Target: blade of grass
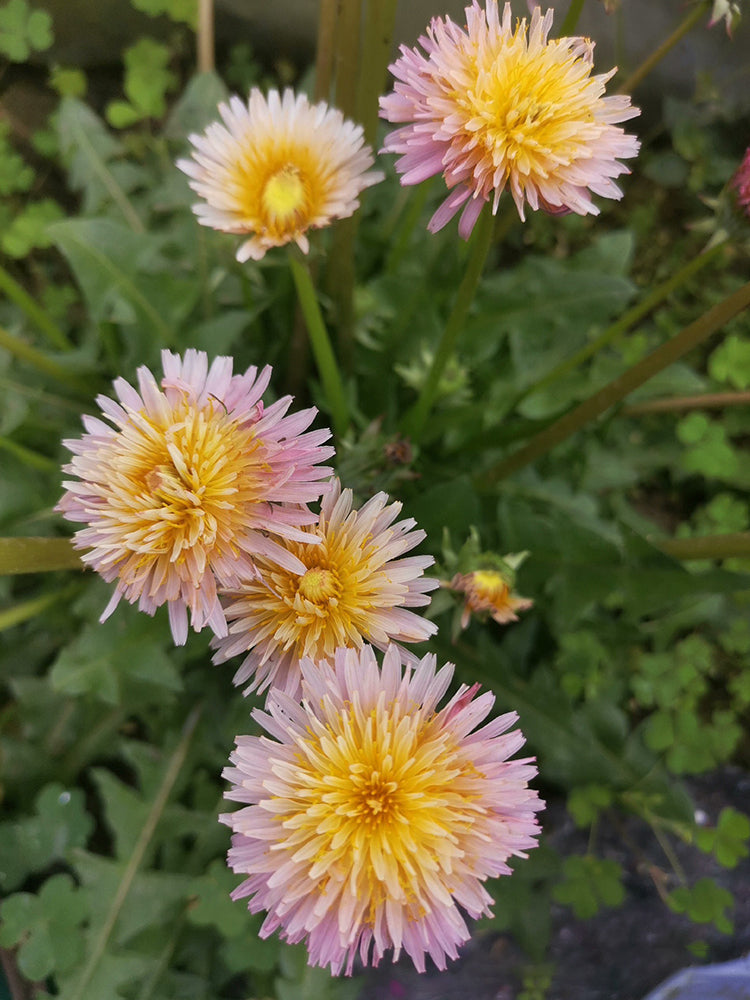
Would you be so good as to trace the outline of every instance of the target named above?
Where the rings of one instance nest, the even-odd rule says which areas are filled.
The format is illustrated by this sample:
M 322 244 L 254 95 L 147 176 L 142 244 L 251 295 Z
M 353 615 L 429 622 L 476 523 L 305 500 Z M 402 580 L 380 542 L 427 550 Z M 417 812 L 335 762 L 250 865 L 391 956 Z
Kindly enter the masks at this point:
M 4 292 L 8 299 L 16 304 L 47 338 L 52 346 L 62 351 L 69 351 L 73 348 L 65 334 L 39 305 L 11 276 L 0 264 L 0 291 Z
M 723 559 L 750 556 L 750 532 L 735 533 L 687 538 L 655 539 L 649 539 L 653 545 L 668 555 L 683 561 L 706 559 Z
M 170 796 L 173 787 L 183 765 L 203 707 L 198 705 L 191 713 L 186 721 L 179 741 L 169 760 L 160 786 L 129 860 L 125 868 L 115 896 L 111 903 L 107 916 L 96 937 L 92 951 L 69 1000 L 83 1000 L 88 997 L 87 988 L 104 954 L 121 911 Z
M 78 392 L 89 394 L 90 388 L 84 381 L 72 373 L 58 362 L 41 352 L 10 332 L 0 326 L 0 348 L 4 349 L 18 359 L 28 364 L 59 382 Z
M 702 2 L 693 7 L 671 34 L 630 74 L 618 89 L 618 93 L 631 94 L 635 89 L 653 69 L 674 47 L 707 13 L 711 4 L 711 0 L 702 0 Z

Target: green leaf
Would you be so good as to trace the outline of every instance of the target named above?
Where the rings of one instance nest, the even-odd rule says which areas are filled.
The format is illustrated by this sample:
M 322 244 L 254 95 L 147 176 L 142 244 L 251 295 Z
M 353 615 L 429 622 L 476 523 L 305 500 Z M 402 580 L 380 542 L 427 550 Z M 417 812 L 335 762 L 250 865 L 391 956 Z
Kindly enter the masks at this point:
M 58 94 L 62 98 L 84 98 L 87 88 L 87 80 L 84 71 L 79 68 L 56 66 L 50 71 L 50 85 Z
M 187 136 L 192 133 L 200 133 L 218 117 L 218 105 L 228 99 L 229 91 L 221 78 L 214 72 L 205 72 L 192 77 L 172 108 L 164 129 L 165 137 L 179 141 L 184 144 Z
M 51 240 L 48 234 L 48 227 L 65 216 L 58 203 L 49 198 L 28 204 L 24 210 L 14 218 L 10 226 L 5 228 L 0 239 L 0 245 L 5 253 L 14 258 L 24 258 L 34 249 L 43 249 L 51 246 Z
M 721 812 L 716 828 L 700 828 L 696 834 L 696 844 L 701 850 L 713 854 L 722 866 L 730 869 L 736 867 L 740 860 L 749 855 L 748 844 L 750 837 L 750 819 L 745 815 L 730 807 L 725 807 Z
M 133 682 L 163 691 L 177 691 L 181 686 L 179 676 L 165 650 L 168 640 L 161 623 L 133 612 L 128 613 L 123 606 L 105 623 L 85 626 L 79 635 L 60 652 L 51 668 L 50 681 L 56 691 L 72 695 L 87 695 L 113 705 L 121 704 L 126 691 L 132 693 Z
M 237 876 L 231 872 L 222 860 L 216 859 L 210 865 L 206 873 L 193 882 L 192 892 L 194 899 L 188 912 L 188 921 L 197 926 L 214 926 L 225 939 L 242 935 L 244 944 L 247 939 L 249 915 L 242 901 L 232 901 L 231 894 L 238 884 Z
M 697 923 L 713 923 L 720 932 L 728 934 L 732 932 L 733 926 L 726 913 L 734 904 L 734 899 L 731 893 L 709 878 L 702 878 L 691 887 L 682 886 L 674 890 L 667 898 L 667 902 L 671 909 L 679 913 L 686 913 L 691 920 Z
M 0 52 L 13 62 L 23 62 L 27 60 L 32 51 L 42 51 L 50 47 L 53 41 L 52 28 L 52 19 L 46 11 L 39 9 L 33 9 L 23 0 L 10 0 L 0 10 Z
M 34 181 L 34 171 L 14 149 L 9 140 L 10 128 L 8 122 L 0 121 L 0 196 L 6 196 L 14 193 L 29 191 Z
M 622 867 L 613 860 L 597 858 L 591 855 L 567 857 L 563 865 L 564 881 L 553 887 L 552 894 L 557 901 L 570 906 L 578 918 L 585 919 L 595 916 L 603 906 L 616 907 L 622 904 L 626 895 L 621 881 Z
M 164 15 L 179 23 L 184 23 L 195 29 L 197 28 L 198 5 L 196 0 L 132 0 L 133 7 L 153 17 Z
M 136 342 L 143 356 L 154 350 L 154 337 L 159 347 L 174 344 L 175 330 L 190 310 L 199 291 L 197 282 L 170 273 L 167 263 L 161 256 L 161 237 L 143 233 L 136 233 L 117 223 L 101 219 L 66 220 L 51 227 L 50 235 L 69 261 L 88 303 L 92 319 L 96 322 L 115 322 L 138 326 L 140 335 Z
M 109 104 L 106 115 L 108 120 L 114 127 L 125 127 L 143 119 L 162 117 L 166 111 L 166 95 L 176 84 L 176 76 L 167 68 L 171 58 L 170 48 L 150 38 L 142 38 L 124 52 L 125 72 L 124 90 L 129 102 L 117 101 Z
M 65 860 L 72 848 L 84 846 L 93 828 L 93 822 L 86 812 L 84 793 L 78 789 L 67 790 L 58 781 L 45 786 L 35 800 L 35 815 L 19 820 L 0 823 L 0 888 L 7 892 L 22 883 L 30 873 L 46 869 L 56 862 Z
M 72 878 L 64 873 L 53 876 L 45 882 L 38 896 L 21 892 L 6 899 L 0 908 L 0 946 L 11 947 L 19 943 L 18 960 L 19 969 L 28 980 L 37 981 L 55 972 L 65 972 L 73 969 L 80 960 L 83 950 L 80 925 L 88 915 L 85 894 L 76 888 Z
M 731 333 L 713 352 L 709 360 L 709 371 L 712 377 L 721 382 L 727 382 L 739 390 L 744 390 L 750 387 L 750 340 L 737 333 Z
M 567 808 L 578 827 L 588 827 L 598 818 L 600 812 L 610 806 L 613 800 L 613 791 L 605 785 L 590 784 L 572 790 L 568 797 Z

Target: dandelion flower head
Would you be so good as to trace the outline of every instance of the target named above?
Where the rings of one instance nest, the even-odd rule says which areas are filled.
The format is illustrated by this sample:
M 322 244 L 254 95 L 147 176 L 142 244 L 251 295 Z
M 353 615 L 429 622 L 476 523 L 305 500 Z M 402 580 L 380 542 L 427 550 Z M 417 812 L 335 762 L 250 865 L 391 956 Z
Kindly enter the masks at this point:
M 461 619 L 461 627 L 465 629 L 469 624 L 472 613 L 480 614 L 488 612 L 493 619 L 500 624 L 506 624 L 518 620 L 518 611 L 527 610 L 533 606 L 533 601 L 514 594 L 508 581 L 499 571 L 492 569 L 480 569 L 466 574 L 456 574 L 450 584 L 451 589 L 465 594 L 465 602 Z
M 257 560 L 259 576 L 245 579 L 239 589 L 222 597 L 229 626 L 228 635 L 214 642 L 218 650 L 214 662 L 223 662 L 235 655 L 248 653 L 234 678 L 237 685 L 253 678 L 247 692 L 273 685 L 296 697 L 300 689 L 299 660 L 304 656 L 316 661 L 332 660 L 337 647 L 361 647 L 366 642 L 383 649 L 391 642 L 420 642 L 435 633 L 437 626 L 409 609 L 429 604 L 429 593 L 439 582 L 422 574 L 434 561 L 431 555 L 403 555 L 424 540 L 425 532 L 415 529 L 412 518 L 396 522 L 402 504 L 389 502 L 386 493 L 377 493 L 360 510 L 352 510 L 352 490 L 342 490 L 336 478 L 322 500 L 319 522 L 305 529 L 304 538 L 282 539 L 282 544 L 300 568 L 291 568 L 272 554 Z
M 164 375 L 160 385 L 147 367 L 138 368 L 138 390 L 119 377 L 114 384 L 117 401 L 100 395 L 97 401 L 106 420 L 84 415 L 84 436 L 63 442 L 74 458 L 63 470 L 77 479 L 64 482 L 65 492 L 57 507 L 69 520 L 87 524 L 75 534 L 74 545 L 84 551 L 81 560 L 117 586 L 101 620 L 109 616 L 122 598 L 150 614 L 167 602 L 173 638 L 179 645 L 186 641 L 189 609 L 195 630 L 207 625 L 218 635 L 226 633 L 226 621 L 217 594 L 217 586 L 236 586 L 243 577 L 255 574 L 255 559 L 272 555 L 291 570 L 304 570 L 278 539 L 308 539 L 302 528 L 316 518 L 305 505 L 320 498 L 331 469 L 319 465 L 334 452 L 323 444 L 330 436 L 329 430 L 306 431 L 317 411 L 310 409 L 286 416 L 292 397 L 285 397 L 265 408 L 261 399 L 271 377 L 271 367 L 233 375 L 233 359 L 218 356 L 209 367 L 206 353 L 188 349 L 184 357 L 162 351 Z
M 235 899 L 248 897 L 251 912 L 269 911 L 260 932 L 263 938 L 277 930 L 290 944 L 306 940 L 310 964 L 350 974 L 357 953 L 363 963 L 376 965 L 389 947 L 397 959 L 402 948 L 422 972 L 428 954 L 440 970 L 469 936 L 463 913 L 475 918 L 489 913 L 492 900 L 482 882 L 511 872 L 507 861 L 534 848 L 539 831 L 536 814 L 544 805 L 527 783 L 537 774 L 531 758 L 510 760 L 525 742 L 510 712 L 478 728 L 493 707 L 494 695 L 463 686 L 440 711 L 437 706 L 452 679 L 451 663 L 438 670 L 432 654 L 404 669 L 401 655 L 393 645 L 386 650 L 381 671 L 370 646 L 338 651 L 333 665 L 302 661 L 304 699 L 301 705 L 276 688 L 270 691 L 266 711 L 253 714 L 269 736 L 240 736 L 224 775 L 233 785 L 227 796 L 245 806 L 220 818 L 234 831 L 228 861 L 232 870 L 249 876 L 233 893 Z
M 615 125 L 639 114 L 626 96 L 604 96 L 605 84 L 614 73 L 592 76 L 593 42 L 579 37 L 548 39 L 554 11 L 542 15 L 536 6 L 529 25 L 524 17 L 513 26 L 510 4 L 505 4 L 501 19 L 497 0 L 486 0 L 485 10 L 477 0 L 466 9 L 466 29 L 448 19 L 435 18 L 420 41 L 423 50 L 401 46 L 401 55 L 390 68 L 396 81 L 394 92 L 381 98 L 381 115 L 391 123 L 407 123 L 387 136 L 383 151 L 400 154 L 396 167 L 405 185 L 416 184 L 441 172 L 451 193 L 430 220 L 430 231 L 438 231 L 463 207 L 458 233 L 467 239 L 486 201 L 492 199 L 492 212 L 496 212 L 501 194 L 507 187 L 523 220 L 525 204 L 551 212 L 599 213 L 591 194 L 618 199 L 622 193 L 612 179 L 629 170 L 618 159 L 636 156 L 640 143 Z
M 307 254 L 309 247 L 307 231 L 329 225 L 333 220 L 348 217 L 358 208 L 360 191 L 382 179 L 382 173 L 369 170 L 374 160 L 371 149 L 364 143 L 362 127 L 344 119 L 341 113 L 322 102 L 312 106 L 305 95 L 271 90 L 266 97 L 254 87 L 246 105 L 236 96 L 218 106 L 222 121 L 210 124 L 203 135 L 191 135 L 192 158 L 179 160 L 177 165 L 190 179 L 190 186 L 204 200 L 193 207 L 200 223 L 225 232 L 252 235 L 238 248 L 237 260 L 261 259 L 268 249 L 294 242 Z

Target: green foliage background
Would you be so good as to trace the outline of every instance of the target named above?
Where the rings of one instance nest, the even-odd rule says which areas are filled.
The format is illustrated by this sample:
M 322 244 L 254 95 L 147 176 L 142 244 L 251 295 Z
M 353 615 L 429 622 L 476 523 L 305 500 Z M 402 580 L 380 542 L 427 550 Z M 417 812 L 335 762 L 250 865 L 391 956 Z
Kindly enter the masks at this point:
M 378 488 L 391 492 L 428 533 L 426 547 L 444 567 L 474 531 L 485 553 L 531 553 L 518 571 L 518 588 L 536 607 L 510 628 L 476 620 L 458 638 L 452 625 L 459 605 L 444 592 L 434 601 L 439 659 L 456 661 L 459 680 L 483 682 L 497 693 L 499 710 L 517 709 L 547 797 L 564 799 L 575 824 L 590 831 L 589 853 L 562 857 L 545 843 L 496 886 L 495 928 L 510 929 L 533 960 L 544 959 L 553 902 L 585 919 L 624 901 L 621 863 L 598 853 L 597 831 L 619 813 L 637 814 L 659 839 L 688 841 L 730 868 L 748 853 L 749 820 L 731 808 L 700 828 L 682 778 L 732 762 L 748 768 L 750 560 L 746 557 L 681 561 L 665 553 L 662 541 L 749 531 L 746 408 L 649 410 L 652 399 L 746 390 L 750 384 L 750 322 L 745 311 L 703 347 L 660 373 L 616 409 L 516 474 L 490 485 L 489 473 L 500 459 L 742 285 L 748 262 L 747 229 L 735 220 L 731 241 L 643 322 L 552 382 L 538 384 L 706 245 L 726 237 L 727 183 L 743 152 L 742 129 L 710 99 L 667 103 L 619 204 L 606 206 L 602 218 L 500 218 L 503 230 L 439 394 L 439 405 L 419 446 L 399 453 L 399 420 L 421 386 L 469 252 L 450 226 L 432 237 L 424 225 L 441 196 L 438 184 L 403 191 L 389 165 L 387 181 L 366 193 L 359 218 L 354 363 L 345 380 L 355 425 L 338 447 L 337 471 L 362 501 Z M 261 920 L 228 899 L 237 880 L 224 866 L 229 832 L 217 822 L 224 790 L 220 775 L 237 734 L 250 730 L 250 704 L 231 685 L 231 666 L 212 667 L 206 636 L 174 649 L 164 613 L 150 619 L 122 604 L 110 621 L 97 623 L 111 589 L 94 576 L 73 571 L 0 577 L 1 709 L 0 940 L 38 996 L 127 998 L 354 997 L 359 986 L 306 967 L 303 950 L 257 938 Z M 219 74 L 189 75 L 179 57 L 195 19 L 191 4 L 138 1 L 137 8 L 181 23 L 182 43 L 142 38 L 124 50 L 121 95 L 101 104 L 78 67 L 54 67 L 48 78 L 56 109 L 26 144 L 7 120 L 0 123 L 0 261 L 5 274 L 32 297 L 37 313 L 7 285 L 0 325 L 32 353 L 0 349 L 0 534 L 60 537 L 70 531 L 57 514 L 64 438 L 80 435 L 80 417 L 119 374 L 132 380 L 139 364 L 158 368 L 161 348 L 234 354 L 239 370 L 254 362 L 274 364 L 273 392 L 317 403 L 324 422 L 328 403 L 299 342 L 300 322 L 284 254 L 239 266 L 233 239 L 196 225 L 186 179 L 173 167 L 190 133 L 206 126 L 227 90 Z M 0 55 L 19 64 L 52 43 L 52 19 L 23 0 L 0 7 Z M 731 932 L 732 895 L 708 879 L 689 885 L 668 869 L 666 904 L 691 919 Z M 242 46 L 227 54 L 227 75 L 250 82 L 263 75 Z M 331 232 L 321 232 L 312 253 L 324 290 Z M 323 296 L 327 319 L 336 327 L 334 298 Z

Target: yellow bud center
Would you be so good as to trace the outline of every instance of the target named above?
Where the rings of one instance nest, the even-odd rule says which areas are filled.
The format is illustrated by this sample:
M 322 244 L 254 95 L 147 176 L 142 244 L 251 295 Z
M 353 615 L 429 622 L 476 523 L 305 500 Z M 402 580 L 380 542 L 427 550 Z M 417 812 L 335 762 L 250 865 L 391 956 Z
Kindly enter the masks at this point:
M 262 196 L 262 204 L 264 209 L 273 221 L 284 224 L 293 219 L 296 214 L 301 212 L 305 203 L 305 187 L 299 171 L 294 166 L 286 165 L 270 176 L 263 189 Z
M 340 589 L 338 578 L 334 572 L 324 569 L 313 568 L 306 571 L 300 580 L 298 586 L 298 593 L 305 599 L 317 604 L 322 604 L 339 595 Z
M 482 600 L 493 601 L 506 595 L 508 591 L 508 586 L 499 573 L 494 571 L 479 570 L 474 572 L 474 588 L 476 593 Z

